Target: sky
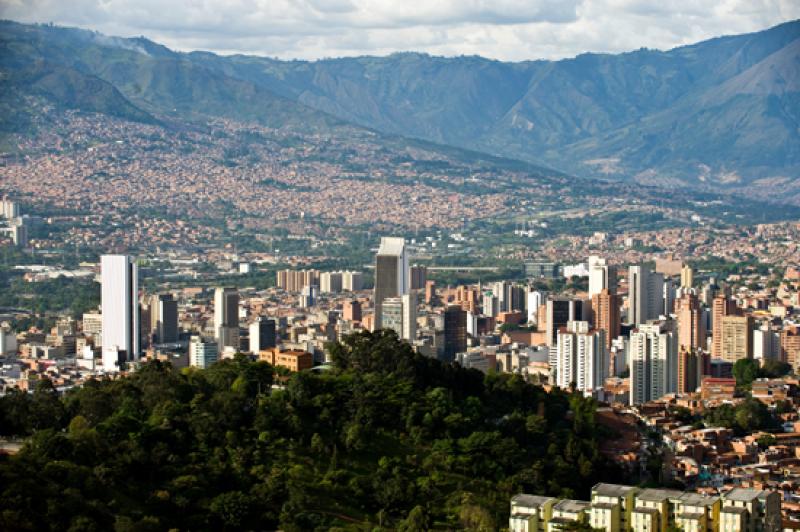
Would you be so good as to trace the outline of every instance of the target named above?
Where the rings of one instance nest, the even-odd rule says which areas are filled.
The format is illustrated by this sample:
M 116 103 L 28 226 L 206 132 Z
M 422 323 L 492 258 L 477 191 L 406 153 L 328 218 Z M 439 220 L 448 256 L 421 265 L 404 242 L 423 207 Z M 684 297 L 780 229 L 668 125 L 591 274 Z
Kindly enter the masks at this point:
M 786 21 L 800 18 L 800 0 L 377 0 L 0 0 L 0 18 L 28 22 L 47 22 L 96 30 L 106 34 L 125 37 L 144 36 L 178 51 L 207 50 L 223 54 L 242 53 L 290 59 L 309 59 L 361 55 L 385 55 L 400 51 L 414 51 L 446 56 L 475 55 L 510 61 L 572 57 L 583 52 L 621 52 L 643 48 L 667 49 L 717 36 L 758 31 Z

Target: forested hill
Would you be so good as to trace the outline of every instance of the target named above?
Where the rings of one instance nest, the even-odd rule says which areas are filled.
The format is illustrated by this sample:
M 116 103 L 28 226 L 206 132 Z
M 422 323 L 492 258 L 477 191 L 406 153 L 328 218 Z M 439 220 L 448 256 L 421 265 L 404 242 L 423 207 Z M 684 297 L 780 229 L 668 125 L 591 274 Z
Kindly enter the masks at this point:
M 19 455 L 0 458 L 0 530 L 326 530 L 330 528 L 420 530 L 471 527 L 493 530 L 507 523 L 509 499 L 517 491 L 584 498 L 596 480 L 620 480 L 597 452 L 601 431 L 595 425 L 593 401 L 558 391 L 550 393 L 508 374 L 487 375 L 416 355 L 391 332 L 353 334 L 331 348 L 335 363 L 332 370 L 288 375 L 285 389 L 269 391 L 277 377 L 270 365 L 241 358 L 223 361 L 206 370 L 176 370 L 153 361 L 126 379 L 94 381 L 59 398 L 48 381 L 40 381 L 34 394 L 13 393 L 0 399 L 0 430 L 7 436 L 30 436 Z

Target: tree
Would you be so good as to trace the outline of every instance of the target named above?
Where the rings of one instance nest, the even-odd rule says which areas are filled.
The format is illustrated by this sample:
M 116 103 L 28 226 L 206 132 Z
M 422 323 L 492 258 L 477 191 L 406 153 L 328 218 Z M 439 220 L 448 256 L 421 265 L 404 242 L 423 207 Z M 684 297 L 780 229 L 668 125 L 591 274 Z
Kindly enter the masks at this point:
M 752 359 L 745 358 L 735 361 L 733 368 L 733 374 L 736 380 L 737 386 L 744 389 L 749 389 L 753 381 L 758 377 L 759 371 L 758 362 Z

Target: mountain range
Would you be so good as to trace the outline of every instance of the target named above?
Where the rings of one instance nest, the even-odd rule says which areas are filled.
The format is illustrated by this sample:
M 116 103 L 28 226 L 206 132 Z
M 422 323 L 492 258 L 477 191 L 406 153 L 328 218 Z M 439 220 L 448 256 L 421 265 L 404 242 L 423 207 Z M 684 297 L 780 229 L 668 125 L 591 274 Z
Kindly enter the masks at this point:
M 178 53 L 146 39 L 110 37 L 91 31 L 45 25 L 27 25 L 7 21 L 0 23 L 0 132 L 21 132 L 37 122 L 24 103 L 34 96 L 58 105 L 140 121 L 164 121 L 212 116 L 255 121 L 271 127 L 293 126 L 319 131 L 343 123 L 547 166 L 577 176 L 628 180 L 648 184 L 736 191 L 800 204 L 800 21 L 788 22 L 761 32 L 718 38 L 665 51 L 643 49 L 623 54 L 586 54 L 559 61 L 500 62 L 479 57 L 437 57 L 415 53 L 305 61 L 288 61 L 244 55 L 222 56 L 206 52 Z

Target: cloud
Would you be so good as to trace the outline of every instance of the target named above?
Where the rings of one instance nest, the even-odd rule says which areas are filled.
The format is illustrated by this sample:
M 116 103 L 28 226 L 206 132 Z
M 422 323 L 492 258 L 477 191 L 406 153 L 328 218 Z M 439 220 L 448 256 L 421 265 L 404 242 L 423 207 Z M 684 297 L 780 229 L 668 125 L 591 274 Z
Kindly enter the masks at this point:
M 177 50 L 209 50 L 221 53 L 243 53 L 305 59 L 351 55 L 382 55 L 398 51 L 418 51 L 441 55 L 480 55 L 503 60 L 548 59 L 567 57 L 588 51 L 617 52 L 645 47 L 666 49 L 720 35 L 756 31 L 800 16 L 800 3 L 795 0 L 389 0 L 0 0 L 0 17 L 27 22 L 48 22 L 94 29 L 110 35 L 147 37 Z

